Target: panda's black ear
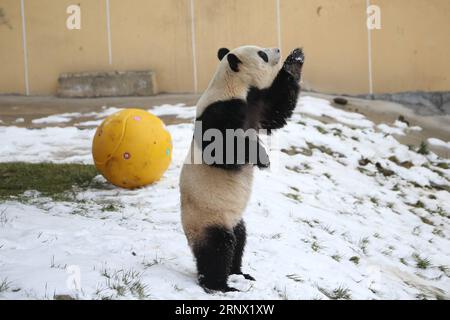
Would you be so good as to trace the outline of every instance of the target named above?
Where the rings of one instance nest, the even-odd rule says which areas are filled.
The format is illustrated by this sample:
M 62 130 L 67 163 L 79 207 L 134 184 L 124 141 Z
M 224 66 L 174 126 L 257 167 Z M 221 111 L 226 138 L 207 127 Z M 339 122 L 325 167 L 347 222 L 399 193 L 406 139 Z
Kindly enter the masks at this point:
M 239 64 L 243 62 L 235 55 L 236 54 L 230 53 L 227 55 L 227 59 L 231 69 L 235 72 L 238 72 L 239 70 Z
M 218 51 L 217 56 L 218 54 L 218 59 L 221 61 L 223 58 L 230 50 L 226 48 L 220 48 Z

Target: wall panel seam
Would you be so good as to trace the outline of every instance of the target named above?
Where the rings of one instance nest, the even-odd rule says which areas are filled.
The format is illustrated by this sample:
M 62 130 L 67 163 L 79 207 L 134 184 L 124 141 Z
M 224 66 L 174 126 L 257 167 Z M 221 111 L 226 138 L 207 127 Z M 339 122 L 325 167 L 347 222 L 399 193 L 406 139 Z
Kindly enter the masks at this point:
M 22 30 L 22 43 L 24 59 L 24 68 L 25 88 L 25 94 L 28 96 L 30 93 L 29 81 L 28 66 L 28 50 L 27 46 L 26 25 L 26 20 L 25 15 L 24 0 L 21 0 L 21 10 Z
M 194 0 L 190 0 L 190 6 L 191 28 L 191 42 L 192 52 L 193 74 L 193 79 L 194 93 L 198 93 L 198 85 L 197 64 L 196 43 L 195 22 Z

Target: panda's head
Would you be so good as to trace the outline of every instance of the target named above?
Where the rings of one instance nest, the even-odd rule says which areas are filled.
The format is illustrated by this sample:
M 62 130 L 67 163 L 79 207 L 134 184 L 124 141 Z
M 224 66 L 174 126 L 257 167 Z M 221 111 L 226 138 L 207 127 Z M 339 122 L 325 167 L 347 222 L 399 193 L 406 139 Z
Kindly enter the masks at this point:
M 250 87 L 255 87 L 261 89 L 269 86 L 272 82 L 280 68 L 280 59 L 281 57 L 279 48 L 263 48 L 256 46 L 242 46 L 230 51 L 229 49 L 223 48 L 219 49 L 218 56 L 222 66 L 229 69 L 228 75 L 239 79 Z

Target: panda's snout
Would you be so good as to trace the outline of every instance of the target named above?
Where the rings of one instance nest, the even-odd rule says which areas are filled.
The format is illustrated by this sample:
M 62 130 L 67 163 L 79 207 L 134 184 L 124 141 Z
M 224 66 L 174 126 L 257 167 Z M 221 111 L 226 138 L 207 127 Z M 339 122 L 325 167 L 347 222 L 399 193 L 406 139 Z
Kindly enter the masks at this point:
M 269 51 L 271 51 L 271 55 L 270 53 L 271 58 L 272 59 L 270 59 L 273 65 L 274 65 L 278 64 L 281 58 L 281 52 L 279 48 L 273 48 Z

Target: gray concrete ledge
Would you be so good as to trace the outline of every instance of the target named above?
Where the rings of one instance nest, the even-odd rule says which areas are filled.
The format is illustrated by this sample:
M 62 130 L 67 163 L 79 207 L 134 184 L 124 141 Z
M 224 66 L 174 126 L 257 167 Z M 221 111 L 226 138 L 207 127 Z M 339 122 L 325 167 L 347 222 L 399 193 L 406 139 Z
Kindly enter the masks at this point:
M 157 94 L 157 89 L 155 75 L 154 71 L 146 70 L 141 71 L 124 71 L 102 72 L 68 73 L 61 74 L 58 80 L 57 94 L 59 97 L 76 98 L 109 97 L 132 96 L 151 96 Z
M 390 101 L 400 103 L 412 109 L 417 113 L 421 115 L 450 115 L 450 91 L 430 92 L 414 91 L 416 92 L 410 92 L 390 93 L 384 94 L 362 95 L 358 96 L 366 99 Z

